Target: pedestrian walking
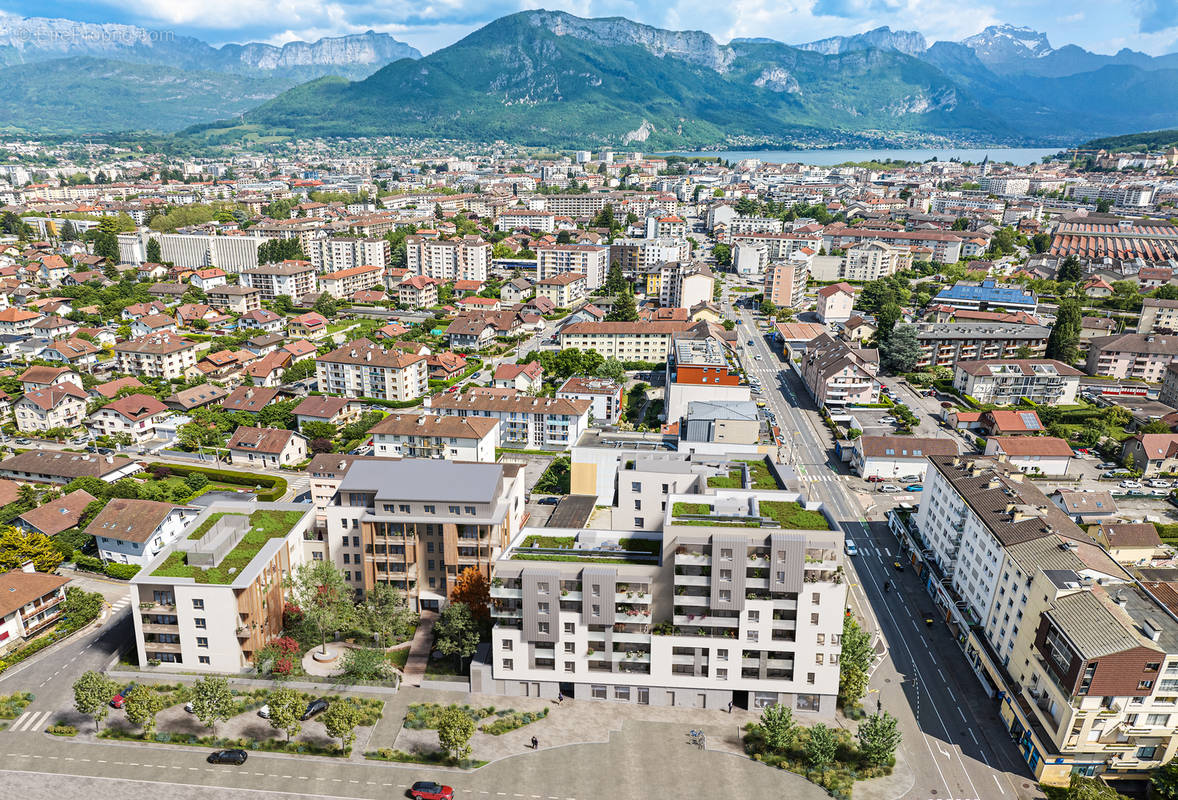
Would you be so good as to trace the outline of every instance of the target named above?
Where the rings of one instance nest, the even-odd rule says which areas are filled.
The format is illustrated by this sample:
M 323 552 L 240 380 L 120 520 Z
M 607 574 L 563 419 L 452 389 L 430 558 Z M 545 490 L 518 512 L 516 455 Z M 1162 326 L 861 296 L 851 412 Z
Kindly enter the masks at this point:
M 729 714 L 731 714 L 732 713 L 733 703 L 730 701 L 727 708 Z
M 558 690 L 557 703 L 560 704 L 563 702 L 563 693 L 559 691 Z
M 537 737 L 533 736 L 531 740 L 532 749 L 537 751 L 538 747 L 538 741 Z

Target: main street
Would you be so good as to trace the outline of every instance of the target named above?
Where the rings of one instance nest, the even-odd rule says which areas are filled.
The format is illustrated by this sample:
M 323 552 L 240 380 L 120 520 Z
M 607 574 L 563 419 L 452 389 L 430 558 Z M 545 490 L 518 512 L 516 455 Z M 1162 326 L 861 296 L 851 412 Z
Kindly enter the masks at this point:
M 773 412 L 784 441 L 782 457 L 797 469 L 807 497 L 825 503 L 860 549 L 859 557 L 849 559 L 851 602 L 871 632 L 880 634 L 888 650 L 873 674 L 866 706 L 872 711 L 876 702 L 898 718 L 905 737 L 903 756 L 913 770 L 915 783 L 905 798 L 1007 798 L 1042 796 L 997 717 L 997 703 L 986 696 L 946 627 L 939 621 L 929 626 L 924 622 L 933 602 L 911 570 L 896 572 L 892 563 L 899 558 L 896 539 L 883 521 L 883 511 L 873 508 L 877 497 L 834 456 L 831 438 L 799 377 L 772 349 L 749 310 L 740 309 L 737 330 L 749 372 L 761 378 L 767 408 Z M 883 590 L 885 580 L 892 584 L 889 593 Z

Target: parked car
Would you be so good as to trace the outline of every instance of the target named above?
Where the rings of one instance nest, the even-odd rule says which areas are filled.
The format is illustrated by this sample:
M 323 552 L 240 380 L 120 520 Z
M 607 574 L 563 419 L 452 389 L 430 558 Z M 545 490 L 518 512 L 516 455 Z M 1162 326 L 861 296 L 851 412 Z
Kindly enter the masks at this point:
M 846 555 L 851 556 L 857 556 L 859 552 L 856 545 L 852 539 L 846 539 L 844 546 Z
M 1138 489 L 1142 488 L 1142 484 L 1140 482 L 1133 480 L 1122 480 L 1119 484 L 1119 488 L 1130 489 Z
M 918 474 L 914 474 L 912 475 L 906 475 L 901 478 L 902 481 L 907 482 L 917 482 L 922 480 L 922 476 Z
M 558 496 L 546 496 L 539 499 L 538 503 L 542 505 L 555 505 L 559 504 L 561 498 Z
M 191 714 L 195 713 L 193 703 L 190 701 L 184 705 L 184 711 Z
M 1114 479 L 1121 475 L 1126 473 L 1111 470 L 1101 473 L 1100 477 L 1107 479 Z
M 1114 462 L 1103 462 L 1098 465 L 1098 469 L 1107 470 L 1115 470 L 1119 469 L 1119 465 Z
M 866 481 L 874 483 L 877 482 L 884 482 L 884 477 L 877 475 L 871 475 L 866 478 Z
M 877 491 L 883 493 L 897 493 L 902 491 L 900 487 L 895 485 L 889 484 L 884 484 L 879 487 Z
M 880 424 L 893 424 L 897 421 L 895 417 L 889 416 L 884 416 L 879 419 Z
M 110 700 L 110 705 L 116 709 L 121 708 L 124 706 L 126 696 L 134 687 L 134 683 L 127 685 Z
M 208 763 L 215 764 L 232 764 L 240 766 L 247 760 L 248 756 L 245 750 L 239 749 L 228 749 L 216 751 L 210 754 L 207 759 Z
M 300 718 L 303 722 L 311 719 L 318 714 L 324 712 L 328 707 L 328 702 L 321 698 L 309 702 L 303 714 Z
M 415 783 L 410 787 L 409 794 L 413 800 L 452 800 L 454 790 L 450 787 L 430 781 L 420 781 Z
M 15 440 L 15 444 L 22 445 L 26 445 L 31 444 L 31 440 L 26 437 L 20 437 Z
M 904 487 L 904 491 L 909 492 L 921 492 L 924 488 L 922 484 L 910 484 Z
M 1146 485 L 1151 488 L 1160 489 L 1169 489 L 1172 485 L 1170 481 L 1159 479 L 1153 479 L 1146 482 Z
M 755 344 L 755 340 L 751 339 L 747 341 L 747 345 L 751 347 L 756 345 Z
M 257 712 L 258 716 L 269 720 L 270 714 L 270 710 L 268 704 L 264 704 L 259 708 Z

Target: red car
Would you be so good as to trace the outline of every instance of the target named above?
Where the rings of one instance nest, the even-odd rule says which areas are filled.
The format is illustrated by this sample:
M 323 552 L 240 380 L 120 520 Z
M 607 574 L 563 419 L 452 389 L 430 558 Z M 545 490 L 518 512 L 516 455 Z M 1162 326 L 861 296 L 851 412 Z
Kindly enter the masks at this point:
M 451 787 L 428 781 L 420 781 L 414 783 L 409 790 L 409 796 L 415 800 L 452 800 L 453 796 L 453 790 Z
M 876 475 L 872 475 L 865 478 L 869 482 L 883 482 L 884 478 L 881 476 Z
M 110 705 L 114 708 L 118 709 L 124 707 L 125 696 L 131 691 L 135 684 L 129 684 L 110 700 Z

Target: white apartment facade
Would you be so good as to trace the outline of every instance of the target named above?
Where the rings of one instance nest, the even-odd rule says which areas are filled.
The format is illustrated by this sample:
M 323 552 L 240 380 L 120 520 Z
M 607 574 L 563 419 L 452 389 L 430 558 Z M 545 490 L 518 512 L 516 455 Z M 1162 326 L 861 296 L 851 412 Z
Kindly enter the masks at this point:
M 410 236 L 405 239 L 406 251 L 406 266 L 412 275 L 422 275 L 443 282 L 459 280 L 487 281 L 492 261 L 492 245 L 476 236 L 445 240 Z
M 381 291 L 384 291 L 383 276 L 383 267 L 375 265 L 362 265 L 343 269 L 335 272 L 327 273 L 317 276 L 320 289 L 336 299 L 347 298 L 359 291 L 376 287 Z
M 267 264 L 240 272 L 241 286 L 260 289 L 262 300 L 273 300 L 281 294 L 296 299 L 318 290 L 318 282 L 315 269 L 309 261 L 288 260 L 277 264 Z
M 673 334 L 686 332 L 692 325 L 688 322 L 656 322 L 638 323 L 616 322 L 582 322 L 564 326 L 559 333 L 561 349 L 572 348 L 594 350 L 606 358 L 613 358 L 623 361 L 635 361 L 662 362 L 667 358 Z
M 196 344 L 185 340 L 173 333 L 166 332 L 157 334 L 152 334 L 117 344 L 114 349 L 117 370 L 121 372 L 149 377 L 173 379 L 183 377 L 186 369 L 196 365 Z
M 537 247 L 537 276 L 540 280 L 557 275 L 569 273 L 579 273 L 585 276 L 586 288 L 591 292 L 604 285 L 609 264 L 609 247 L 583 244 L 556 244 Z
M 393 413 L 386 417 L 368 432 L 373 437 L 374 455 L 381 457 L 408 458 L 428 458 L 460 461 L 492 463 L 496 460 L 495 449 L 499 436 L 499 420 L 495 418 L 400 414 Z
M 496 446 L 517 448 L 564 449 L 575 443 L 589 426 L 590 401 L 581 399 L 559 399 L 518 394 L 496 395 L 472 393 L 462 394 L 441 394 L 425 399 L 425 411 L 430 414 L 497 419 L 499 424 Z
M 400 351 L 386 351 L 368 339 L 360 338 L 316 359 L 316 374 L 319 387 L 323 392 L 348 397 L 367 397 L 403 401 L 415 399 L 424 395 L 428 388 L 428 368 L 425 356 L 405 353 Z

